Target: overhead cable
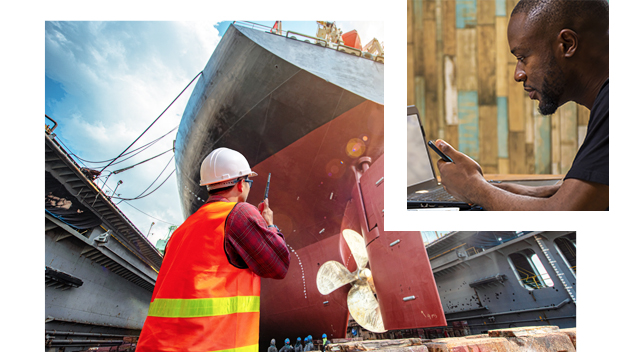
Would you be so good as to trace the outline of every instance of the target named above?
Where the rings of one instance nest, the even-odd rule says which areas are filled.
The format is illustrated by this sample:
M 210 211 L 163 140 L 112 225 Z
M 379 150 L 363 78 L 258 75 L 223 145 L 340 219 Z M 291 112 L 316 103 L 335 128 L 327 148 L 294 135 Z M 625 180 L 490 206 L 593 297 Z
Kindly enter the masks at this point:
M 100 170 L 101 172 L 107 168 L 109 166 L 116 160 L 119 158 L 143 136 L 158 120 L 173 104 L 185 91 L 192 83 L 198 77 L 204 72 L 200 71 L 190 82 L 168 106 L 135 140 L 118 156 L 108 164 L 105 166 Z
M 138 163 L 125 168 L 120 169 L 113 172 L 113 174 L 117 174 L 130 169 L 134 168 L 134 167 L 156 158 L 173 150 L 172 148 L 168 150 L 153 157 L 147 159 Z

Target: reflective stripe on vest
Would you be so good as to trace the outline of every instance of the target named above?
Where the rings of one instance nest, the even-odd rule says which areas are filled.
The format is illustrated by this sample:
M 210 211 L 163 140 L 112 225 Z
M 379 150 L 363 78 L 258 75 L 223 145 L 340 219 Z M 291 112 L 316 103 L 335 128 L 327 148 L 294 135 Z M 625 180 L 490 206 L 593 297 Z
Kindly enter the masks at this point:
M 171 236 L 156 283 L 149 309 L 137 346 L 137 352 L 181 351 L 258 352 L 260 293 L 261 278 L 248 269 L 239 269 L 229 264 L 224 248 L 224 234 L 226 218 L 236 203 L 230 202 L 215 202 L 206 204 L 188 218 L 184 222 Z
M 244 347 L 229 349 L 225 350 L 213 351 L 208 351 L 211 352 L 257 352 L 259 347 L 258 343 L 257 345 L 253 345 Z
M 238 296 L 236 297 L 213 298 L 191 299 L 164 299 L 158 298 L 150 304 L 148 316 L 175 318 L 185 318 L 214 316 L 238 313 L 242 313 L 259 312 L 260 304 L 260 296 Z

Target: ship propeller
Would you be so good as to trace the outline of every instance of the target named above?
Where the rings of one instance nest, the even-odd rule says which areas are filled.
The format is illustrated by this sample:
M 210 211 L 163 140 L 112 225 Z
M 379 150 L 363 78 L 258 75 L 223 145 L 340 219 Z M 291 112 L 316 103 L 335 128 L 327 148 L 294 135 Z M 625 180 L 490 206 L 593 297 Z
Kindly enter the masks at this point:
M 357 265 L 356 271 L 351 272 L 342 264 L 336 261 L 328 261 L 323 264 L 318 271 L 316 281 L 318 289 L 322 295 L 327 295 L 345 285 L 350 283 L 352 287 L 348 293 L 347 299 L 347 303 L 349 311 L 354 320 L 363 327 L 373 332 L 385 332 L 384 325 L 377 298 L 370 269 L 366 267 L 369 261 L 364 238 L 356 232 L 349 229 L 344 229 L 342 234 Z

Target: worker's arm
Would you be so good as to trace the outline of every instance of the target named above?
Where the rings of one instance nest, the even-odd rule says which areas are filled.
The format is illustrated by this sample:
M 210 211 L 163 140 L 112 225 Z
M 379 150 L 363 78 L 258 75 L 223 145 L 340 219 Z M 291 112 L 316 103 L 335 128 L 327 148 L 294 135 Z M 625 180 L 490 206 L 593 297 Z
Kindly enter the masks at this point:
M 549 197 L 556 193 L 562 184 L 539 186 L 530 186 L 522 185 L 514 183 L 493 183 L 494 186 L 515 194 L 542 198 Z
M 286 275 L 290 262 L 290 254 L 282 234 L 274 227 L 268 227 L 266 220 L 257 208 L 250 204 L 243 202 L 237 204 L 229 215 L 226 221 L 224 247 L 229 261 L 233 266 L 244 269 L 248 268 L 261 277 L 277 279 L 283 279 Z M 272 221 L 272 210 L 271 212 L 271 223 Z
M 608 185 L 585 181 L 571 178 L 567 179 L 556 189 L 550 188 L 546 192 L 555 192 L 549 196 L 540 196 L 527 192 L 528 188 L 522 188 L 528 195 L 514 193 L 488 183 L 484 178 L 480 167 L 477 163 L 466 155 L 457 151 L 444 141 L 439 140 L 436 144 L 446 155 L 453 159 L 455 163 L 449 163 L 442 160 L 438 160 L 438 167 L 441 174 L 441 181 L 446 190 L 456 198 L 460 200 L 479 205 L 488 210 L 605 210 L 608 206 Z

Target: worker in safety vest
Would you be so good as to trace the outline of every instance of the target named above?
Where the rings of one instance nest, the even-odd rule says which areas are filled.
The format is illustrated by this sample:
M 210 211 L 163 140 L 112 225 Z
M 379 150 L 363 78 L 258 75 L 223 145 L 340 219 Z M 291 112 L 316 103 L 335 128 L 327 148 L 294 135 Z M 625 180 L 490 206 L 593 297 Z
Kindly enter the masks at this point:
M 291 352 L 293 351 L 293 347 L 290 345 L 290 341 L 289 338 L 286 338 L 285 341 L 285 345 L 278 351 L 281 352 Z
M 297 337 L 296 343 L 294 347 L 294 352 L 303 352 L 303 346 L 301 342 L 301 338 L 299 337 Z
M 218 148 L 207 156 L 201 166 L 201 186 L 207 186 L 209 197 L 207 202 L 186 220 L 173 234 L 169 240 L 153 293 L 149 311 L 137 345 L 137 352 L 154 351 L 203 351 L 258 352 L 259 331 L 260 277 L 278 279 L 285 278 L 290 262 L 290 255 L 282 234 L 273 223 L 273 213 L 266 199 L 256 207 L 246 202 L 252 183 L 250 177 L 257 176 L 241 153 L 227 148 Z
M 312 337 L 313 336 L 309 335 L 305 338 L 305 345 L 304 350 L 305 352 L 312 351 L 314 350 L 314 346 L 312 341 Z
M 276 342 L 275 339 L 271 339 L 271 344 L 268 349 L 268 352 L 278 352 L 278 351 L 275 345 Z
M 324 351 L 325 351 L 327 347 L 330 343 L 327 339 L 327 335 L 324 333 L 322 336 L 322 345 L 321 350 Z

